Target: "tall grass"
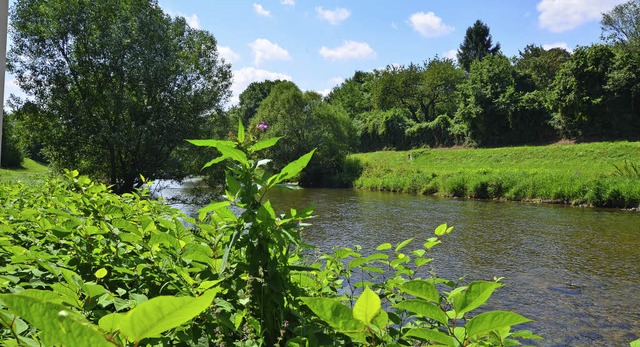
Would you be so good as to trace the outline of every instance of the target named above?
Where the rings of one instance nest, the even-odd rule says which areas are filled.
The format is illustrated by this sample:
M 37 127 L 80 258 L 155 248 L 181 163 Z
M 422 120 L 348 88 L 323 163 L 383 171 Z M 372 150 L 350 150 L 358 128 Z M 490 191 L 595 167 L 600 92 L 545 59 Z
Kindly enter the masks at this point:
M 363 173 L 353 182 L 355 187 L 367 189 L 472 198 L 538 201 L 602 207 L 634 208 L 640 206 L 640 176 L 631 174 L 634 169 L 624 170 L 620 168 L 632 168 L 640 162 L 640 142 L 616 142 L 532 147 L 516 147 L 485 149 L 460 149 L 438 150 L 422 149 L 403 152 L 378 152 L 351 155 L 350 159 L 360 161 Z

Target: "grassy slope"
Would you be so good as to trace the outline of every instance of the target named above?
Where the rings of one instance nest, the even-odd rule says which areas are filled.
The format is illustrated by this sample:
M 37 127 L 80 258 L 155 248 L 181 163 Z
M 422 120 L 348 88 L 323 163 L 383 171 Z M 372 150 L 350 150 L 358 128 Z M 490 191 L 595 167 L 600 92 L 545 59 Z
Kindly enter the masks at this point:
M 353 183 L 357 187 L 371 189 L 482 198 L 499 198 L 513 200 L 549 200 L 557 202 L 616 207 L 637 207 L 640 202 L 640 175 L 622 177 L 614 175 L 616 171 L 615 165 L 623 167 L 626 160 L 640 165 L 640 142 L 604 142 L 598 143 L 525 147 L 512 147 L 485 149 L 450 149 L 438 150 L 422 149 L 404 152 L 380 152 L 351 155 L 364 166 L 363 174 Z
M 30 159 L 25 159 L 23 164 L 23 168 L 0 168 L 0 182 L 5 181 L 17 181 L 19 180 L 25 182 L 37 180 L 46 176 L 49 171 L 48 167 L 34 161 Z

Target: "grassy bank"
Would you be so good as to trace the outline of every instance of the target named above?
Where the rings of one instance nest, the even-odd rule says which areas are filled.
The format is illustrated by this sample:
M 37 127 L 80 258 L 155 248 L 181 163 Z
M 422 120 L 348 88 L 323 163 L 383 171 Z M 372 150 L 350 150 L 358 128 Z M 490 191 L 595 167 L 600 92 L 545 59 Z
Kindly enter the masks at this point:
M 44 179 L 49 171 L 48 167 L 30 159 L 25 159 L 24 163 L 22 168 L 0 168 L 0 182 L 7 181 L 18 181 L 27 182 L 40 181 Z
M 631 164 L 640 165 L 640 142 L 605 142 L 599 143 L 481 149 L 423 149 L 400 152 L 387 151 L 351 155 L 350 160 L 359 162 L 362 167 L 362 173 L 354 182 L 355 187 L 368 189 L 462 197 L 515 200 L 520 201 L 525 200 L 607 207 L 635 208 L 640 205 L 640 173 L 635 172 Z

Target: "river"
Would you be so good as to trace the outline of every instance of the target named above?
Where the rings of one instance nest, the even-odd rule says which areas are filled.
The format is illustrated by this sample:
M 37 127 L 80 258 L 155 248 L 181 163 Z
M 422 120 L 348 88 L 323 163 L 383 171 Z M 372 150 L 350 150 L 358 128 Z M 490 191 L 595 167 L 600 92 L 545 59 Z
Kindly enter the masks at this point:
M 541 346 L 628 346 L 629 342 L 640 337 L 640 213 L 623 211 L 521 203 L 455 199 L 344 189 L 307 189 L 303 190 L 274 190 L 269 197 L 278 209 L 299 208 L 315 205 L 316 218 L 311 220 L 312 226 L 305 230 L 303 240 L 329 252 L 333 246 L 358 246 L 372 250 L 382 242 L 396 243 L 412 237 L 420 241 L 432 236 L 434 228 L 443 222 L 453 226 L 455 230 L 431 251 L 433 268 L 438 276 L 454 280 L 465 276 L 464 281 L 502 277 L 505 286 L 493 294 L 487 308 L 512 310 L 535 321 L 524 326 L 545 338 L 531 343 Z M 186 213 L 193 213 L 197 206 L 179 205 Z

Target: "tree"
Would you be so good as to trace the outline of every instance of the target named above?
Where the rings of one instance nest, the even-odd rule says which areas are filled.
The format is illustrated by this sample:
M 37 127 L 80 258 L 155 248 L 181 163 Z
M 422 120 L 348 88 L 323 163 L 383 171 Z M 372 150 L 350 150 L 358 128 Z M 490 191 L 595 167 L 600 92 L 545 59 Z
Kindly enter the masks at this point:
M 258 109 L 261 103 L 270 93 L 274 86 L 283 80 L 266 80 L 261 82 L 253 82 L 239 95 L 238 114 L 241 118 L 244 125 L 247 126 L 252 118 L 256 115 Z
M 604 13 L 601 21 L 602 35 L 602 39 L 614 44 L 625 44 L 629 43 L 636 44 L 640 43 L 640 1 L 636 0 L 629 1 L 615 6 L 610 12 Z
M 492 47 L 492 39 L 489 28 L 486 24 L 479 20 L 477 20 L 474 25 L 468 28 L 466 32 L 465 37 L 457 53 L 458 62 L 467 72 L 470 70 L 472 61 L 482 61 L 486 55 L 494 55 L 500 52 L 500 43 L 496 43 L 496 45 Z
M 515 67 L 521 74 L 530 76 L 533 84 L 530 89 L 541 90 L 550 90 L 553 82 L 557 73 L 565 62 L 569 60 L 571 56 L 569 52 L 561 48 L 553 48 L 546 50 L 540 46 L 529 44 L 523 50 L 519 52 L 519 56 L 515 60 Z
M 589 138 L 606 136 L 611 133 L 613 123 L 618 116 L 615 111 L 610 94 L 606 87 L 609 82 L 609 75 L 614 65 L 615 55 L 611 47 L 604 45 L 594 45 L 586 47 L 578 47 L 574 52 L 571 58 L 558 73 L 553 85 L 552 98 L 552 104 L 554 112 L 554 122 L 564 136 L 575 138 Z
M 371 90 L 374 77 L 373 73 L 369 72 L 356 71 L 353 76 L 345 81 L 340 85 L 336 87 L 327 95 L 326 100 L 329 104 L 342 107 L 347 113 L 350 119 L 354 119 L 358 115 L 364 112 L 372 111 L 373 107 L 371 99 Z
M 508 59 L 500 54 L 495 56 L 487 56 L 485 60 L 473 62 L 467 78 L 460 88 L 461 104 L 456 115 L 456 121 L 464 125 L 467 138 L 471 144 L 483 146 L 500 144 L 509 131 L 509 116 L 500 105 L 505 103 L 500 98 L 514 88 L 513 68 Z
M 269 156 L 272 160 L 275 167 L 280 168 L 291 161 L 314 149 L 316 151 L 311 161 L 300 177 L 300 184 L 305 186 L 330 185 L 340 183 L 331 181 L 341 171 L 344 160 L 351 149 L 355 148 L 355 130 L 345 111 L 340 108 L 332 106 L 322 100 L 322 96 L 314 92 L 303 93 L 293 82 L 285 81 L 274 86 L 270 94 L 261 104 L 256 115 L 251 123 L 251 128 L 256 129 L 263 121 L 268 127 L 262 134 L 267 137 L 284 135 L 285 139 L 272 148 Z
M 42 140 L 48 157 L 56 167 L 72 167 L 109 181 L 118 192 L 128 192 L 141 183 L 140 174 L 150 179 L 160 176 L 173 150 L 187 138 L 197 138 L 206 130 L 207 118 L 222 111 L 222 105 L 229 95 L 230 66 L 222 63 L 218 56 L 215 38 L 209 33 L 189 27 L 181 16 L 174 19 L 164 14 L 155 0 L 106 0 L 102 1 L 78 0 L 20 0 L 11 10 L 13 45 L 9 53 L 9 68 L 17 77 L 19 85 L 32 99 L 39 109 L 40 121 L 46 129 Z

